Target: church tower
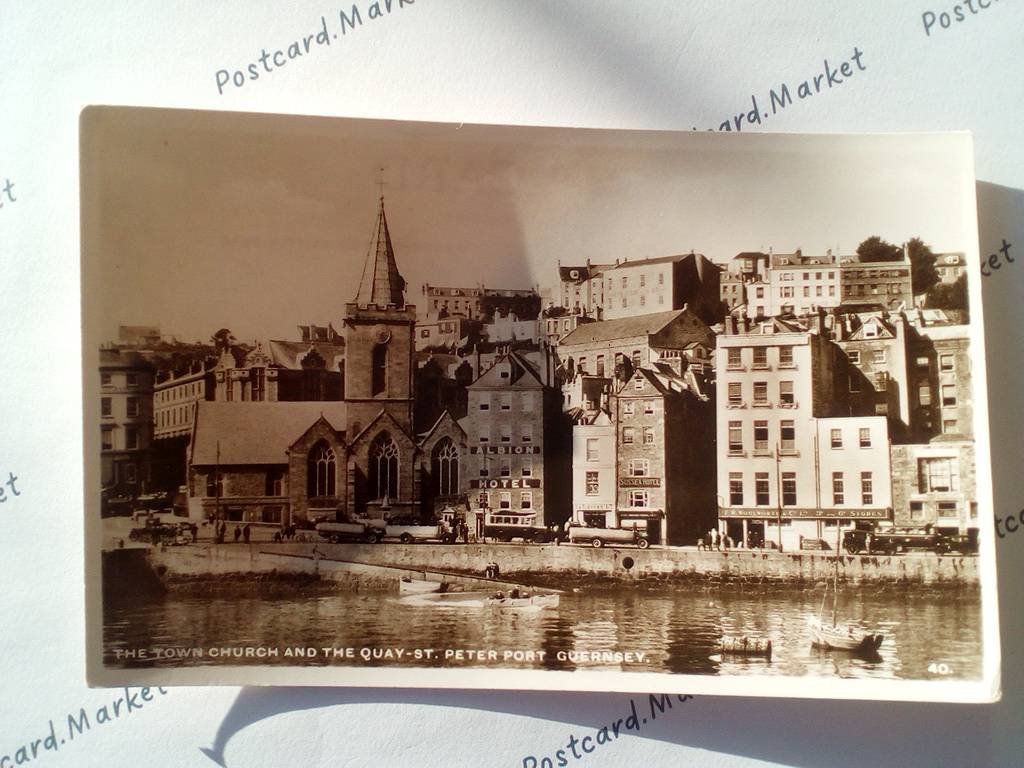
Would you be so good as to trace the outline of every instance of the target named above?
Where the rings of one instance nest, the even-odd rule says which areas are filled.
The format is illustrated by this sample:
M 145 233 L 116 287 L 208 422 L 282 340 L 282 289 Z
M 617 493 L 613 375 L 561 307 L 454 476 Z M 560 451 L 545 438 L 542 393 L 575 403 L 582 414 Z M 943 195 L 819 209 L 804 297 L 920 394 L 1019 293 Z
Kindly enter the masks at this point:
M 366 257 L 357 293 L 353 301 L 346 304 L 343 333 L 345 341 L 344 398 L 347 403 L 347 434 L 350 441 L 383 410 L 387 411 L 408 434 L 412 434 L 415 308 L 404 301 L 405 282 L 398 270 L 387 222 L 382 194 L 373 239 Z

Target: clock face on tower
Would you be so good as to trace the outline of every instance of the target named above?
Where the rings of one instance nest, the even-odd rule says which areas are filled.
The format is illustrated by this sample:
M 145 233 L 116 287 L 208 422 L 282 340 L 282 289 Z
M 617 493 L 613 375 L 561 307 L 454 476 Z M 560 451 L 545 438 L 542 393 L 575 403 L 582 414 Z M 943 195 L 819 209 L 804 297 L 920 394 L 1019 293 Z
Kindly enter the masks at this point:
M 387 344 L 391 338 L 391 331 L 384 326 L 377 325 L 373 330 L 373 336 L 377 344 Z

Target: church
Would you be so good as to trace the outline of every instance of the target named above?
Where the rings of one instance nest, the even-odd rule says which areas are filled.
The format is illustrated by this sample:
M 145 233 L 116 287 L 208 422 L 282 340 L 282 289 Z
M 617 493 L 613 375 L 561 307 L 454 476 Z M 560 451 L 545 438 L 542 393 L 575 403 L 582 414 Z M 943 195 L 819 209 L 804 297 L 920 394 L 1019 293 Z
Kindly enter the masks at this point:
M 406 284 L 397 267 L 382 195 L 374 234 L 354 299 L 345 306 L 339 330 L 325 340 L 304 332 L 302 342 L 271 342 L 266 349 L 259 345 L 239 364 L 225 356 L 216 369 L 216 399 L 199 402 L 190 443 L 188 480 L 190 516 L 283 527 L 297 522 L 358 517 L 414 517 L 429 521 L 441 509 L 467 510 L 463 466 L 466 449 L 466 433 L 446 409 L 426 424 L 414 424 L 416 386 L 415 345 L 416 308 L 405 301 Z

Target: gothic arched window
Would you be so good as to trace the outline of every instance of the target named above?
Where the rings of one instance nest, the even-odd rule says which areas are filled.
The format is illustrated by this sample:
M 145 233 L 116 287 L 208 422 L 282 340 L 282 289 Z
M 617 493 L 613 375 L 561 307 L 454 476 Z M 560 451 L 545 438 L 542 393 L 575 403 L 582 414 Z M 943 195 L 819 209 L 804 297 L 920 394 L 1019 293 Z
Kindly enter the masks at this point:
M 369 490 L 372 498 L 393 500 L 398 497 L 399 489 L 399 450 L 395 441 L 386 433 L 382 433 L 372 444 L 369 455 Z
M 435 448 L 433 454 L 433 470 L 436 492 L 442 496 L 456 495 L 459 491 L 459 453 L 451 438 L 444 438 Z
M 385 394 L 387 383 L 388 348 L 386 344 L 378 344 L 373 347 L 371 365 L 371 379 L 372 395 Z
M 322 441 L 314 446 L 309 455 L 307 466 L 308 497 L 315 497 L 336 496 L 336 455 L 332 448 Z

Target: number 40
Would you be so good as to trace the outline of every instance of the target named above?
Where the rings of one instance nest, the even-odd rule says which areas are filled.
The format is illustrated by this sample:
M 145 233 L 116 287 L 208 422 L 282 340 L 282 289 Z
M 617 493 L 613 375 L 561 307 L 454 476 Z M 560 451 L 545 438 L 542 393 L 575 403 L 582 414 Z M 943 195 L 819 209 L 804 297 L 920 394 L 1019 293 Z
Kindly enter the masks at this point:
M 947 663 L 937 663 L 933 662 L 928 665 L 927 669 L 929 673 L 941 675 L 947 675 L 952 674 L 952 669 Z

